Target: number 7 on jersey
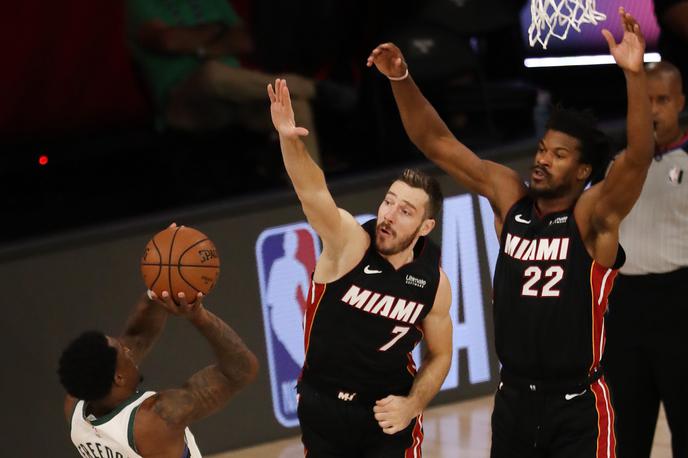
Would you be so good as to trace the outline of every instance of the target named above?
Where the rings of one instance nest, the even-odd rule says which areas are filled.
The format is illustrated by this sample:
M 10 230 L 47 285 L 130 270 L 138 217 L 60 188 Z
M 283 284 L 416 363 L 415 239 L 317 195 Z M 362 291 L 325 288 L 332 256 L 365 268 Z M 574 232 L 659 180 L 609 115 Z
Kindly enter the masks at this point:
M 392 330 L 392 334 L 397 334 L 387 343 L 378 349 L 381 351 L 385 351 L 392 347 L 395 343 L 405 335 L 406 335 L 410 328 L 411 327 L 405 326 L 397 326 Z

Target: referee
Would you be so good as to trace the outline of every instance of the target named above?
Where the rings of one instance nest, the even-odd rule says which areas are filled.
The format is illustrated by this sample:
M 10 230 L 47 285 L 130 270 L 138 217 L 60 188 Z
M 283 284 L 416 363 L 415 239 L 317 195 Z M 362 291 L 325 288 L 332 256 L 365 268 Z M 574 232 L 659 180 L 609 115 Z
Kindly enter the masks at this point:
M 617 452 L 620 458 L 650 457 L 660 402 L 664 405 L 672 437 L 673 458 L 688 457 L 688 346 L 685 339 L 688 328 L 688 133 L 680 128 L 679 117 L 685 103 L 680 72 L 672 63 L 661 62 L 647 72 L 656 142 L 656 156 L 649 170 L 641 195 L 631 212 L 621 224 L 620 241 L 626 252 L 627 259 L 610 297 L 605 364 L 616 413 Z

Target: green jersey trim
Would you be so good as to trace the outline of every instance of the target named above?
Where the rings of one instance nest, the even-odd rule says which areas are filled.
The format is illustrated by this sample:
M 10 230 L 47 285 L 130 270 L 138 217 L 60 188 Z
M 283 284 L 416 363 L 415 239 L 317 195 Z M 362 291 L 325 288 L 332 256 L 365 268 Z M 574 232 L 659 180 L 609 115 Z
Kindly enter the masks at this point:
M 91 425 L 96 426 L 102 425 L 110 420 L 120 412 L 126 407 L 137 400 L 146 393 L 137 391 L 132 396 L 121 403 L 117 407 L 107 414 L 92 421 L 90 421 Z M 84 408 L 83 414 L 85 414 L 85 403 Z

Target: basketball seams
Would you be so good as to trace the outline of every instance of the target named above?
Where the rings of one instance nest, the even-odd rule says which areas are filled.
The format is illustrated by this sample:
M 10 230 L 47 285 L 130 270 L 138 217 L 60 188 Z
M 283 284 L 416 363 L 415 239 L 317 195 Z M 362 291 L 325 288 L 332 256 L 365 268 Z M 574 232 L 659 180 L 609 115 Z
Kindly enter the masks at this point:
M 190 287 L 196 291 L 196 296 L 198 292 L 202 292 L 202 291 L 192 284 L 185 278 L 181 268 L 183 266 L 179 265 L 177 271 L 181 279 Z M 208 292 L 210 291 L 209 289 Z
M 175 231 L 172 237 L 169 248 L 168 265 L 171 265 L 174 242 L 178 233 L 181 228 L 181 226 L 176 227 Z M 169 283 L 168 284 L 170 289 L 172 289 L 172 269 L 168 266 L 168 279 Z M 179 305 L 172 291 L 168 292 L 172 295 L 172 298 L 176 305 Z
M 213 268 L 217 269 L 220 266 L 201 266 L 186 264 L 182 264 L 181 261 L 185 254 L 195 247 L 204 242 L 209 241 L 213 246 L 215 248 L 211 241 L 207 237 L 203 239 L 196 242 L 185 249 L 179 256 L 177 266 L 177 271 L 181 279 L 190 287 L 196 291 L 196 294 L 203 291 L 198 288 L 190 282 L 187 279 L 183 274 L 182 267 L 190 267 L 199 268 L 197 267 Z M 207 294 L 214 285 L 212 285 L 210 289 L 204 294 Z
M 160 250 L 155 240 L 155 236 L 151 241 L 156 251 L 157 251 L 159 262 L 158 264 L 150 264 L 153 265 L 158 265 L 159 267 L 158 272 L 155 278 L 151 284 L 149 288 L 149 289 L 153 290 L 156 283 L 160 277 L 162 272 L 162 255 Z M 149 265 L 147 264 L 141 263 L 143 264 L 141 265 Z
M 178 265 L 181 265 L 181 260 L 186 253 L 193 248 L 201 243 L 205 241 L 209 241 L 207 237 L 194 243 L 188 247 L 181 253 L 180 254 L 178 260 Z

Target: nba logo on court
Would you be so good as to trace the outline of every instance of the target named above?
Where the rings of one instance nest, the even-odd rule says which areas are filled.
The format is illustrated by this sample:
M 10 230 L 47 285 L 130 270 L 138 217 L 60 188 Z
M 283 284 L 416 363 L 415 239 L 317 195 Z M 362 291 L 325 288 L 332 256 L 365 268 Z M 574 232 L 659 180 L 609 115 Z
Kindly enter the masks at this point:
M 295 388 L 304 360 L 304 344 L 303 319 L 311 278 L 310 274 L 314 270 L 316 259 L 320 252 L 320 243 L 318 237 L 307 223 L 297 223 L 264 230 L 259 236 L 255 247 L 270 377 L 274 413 L 279 423 L 286 427 L 292 427 L 298 425 L 297 410 L 297 401 Z

